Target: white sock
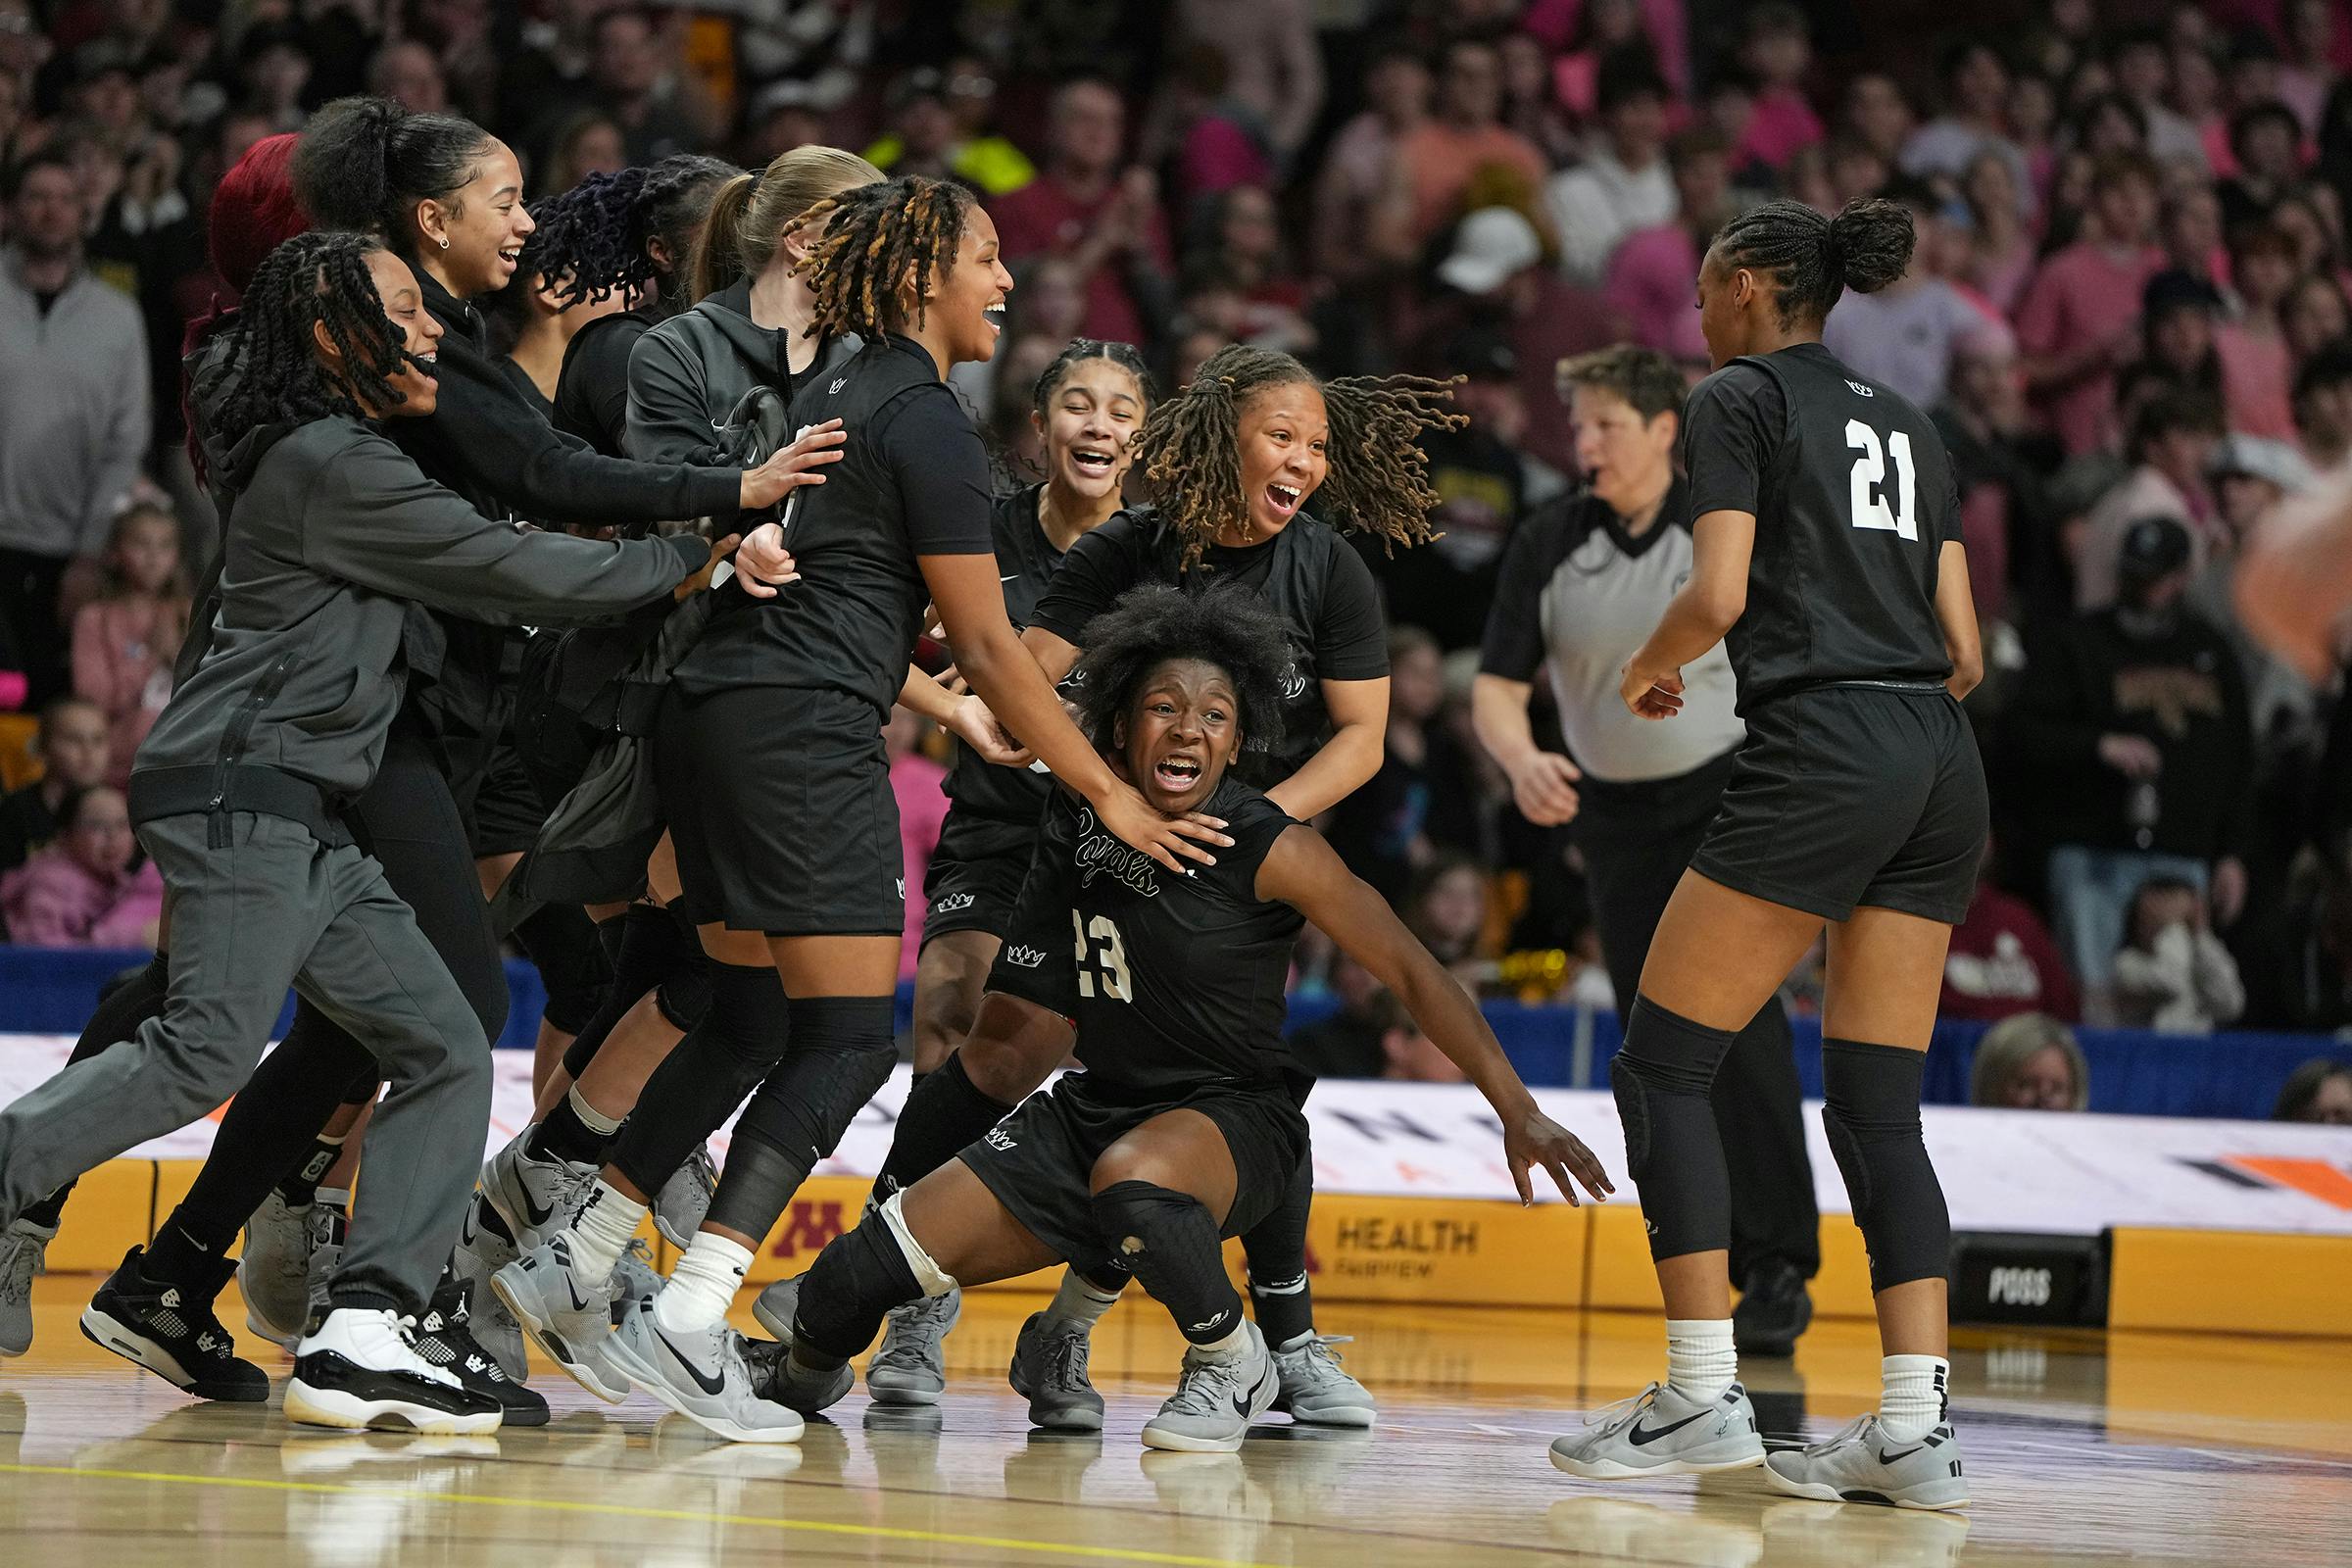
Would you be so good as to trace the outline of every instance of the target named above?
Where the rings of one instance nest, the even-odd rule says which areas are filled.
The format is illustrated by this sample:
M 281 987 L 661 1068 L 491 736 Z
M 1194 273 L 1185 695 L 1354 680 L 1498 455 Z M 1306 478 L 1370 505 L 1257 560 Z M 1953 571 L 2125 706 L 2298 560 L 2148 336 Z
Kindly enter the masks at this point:
M 573 1112 L 588 1130 L 602 1137 L 610 1137 L 618 1129 L 619 1121 L 599 1111 L 586 1101 L 576 1083 L 567 1090 L 566 1099 Z
M 724 1317 L 753 1261 L 753 1251 L 713 1232 L 699 1231 L 655 1300 L 656 1325 L 672 1334 L 684 1334 L 705 1330 Z
M 1090 1328 L 1117 1302 L 1118 1294 L 1105 1294 L 1073 1267 L 1066 1268 L 1057 1292 L 1046 1311 L 1047 1320 L 1074 1322 Z
M 1689 1399 L 1709 1404 L 1721 1397 L 1737 1378 L 1738 1364 L 1731 1319 L 1715 1320 L 1667 1320 L 1669 1385 Z
M 1929 1355 L 1885 1355 L 1882 1360 L 1883 1392 L 1879 1415 L 1882 1427 L 1889 1438 L 1899 1442 L 1915 1440 L 1931 1431 L 1944 1419 L 1949 1372 L 1948 1358 Z
M 314 1203 L 321 1203 L 331 1209 L 347 1214 L 351 1206 L 352 1194 L 349 1189 L 333 1189 L 322 1187 L 316 1190 Z
M 1191 1348 L 1205 1356 L 1226 1359 L 1240 1358 L 1249 1348 L 1249 1320 L 1245 1314 L 1237 1312 L 1232 1328 L 1218 1340 L 1208 1343 L 1194 1343 Z
M 569 1228 L 571 1253 L 576 1267 L 592 1280 L 607 1279 L 633 1239 L 648 1207 L 631 1200 L 601 1179 Z

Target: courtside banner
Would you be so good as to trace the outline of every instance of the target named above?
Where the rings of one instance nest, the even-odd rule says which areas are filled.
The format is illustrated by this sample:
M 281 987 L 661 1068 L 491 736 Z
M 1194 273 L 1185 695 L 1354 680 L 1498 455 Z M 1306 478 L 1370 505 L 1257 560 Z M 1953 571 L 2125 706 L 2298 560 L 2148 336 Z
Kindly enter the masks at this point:
M 1927 1141 L 1941 1176 L 1955 1230 L 2091 1236 L 2118 1225 L 2352 1237 L 2352 1130 L 2255 1122 L 1929 1107 L 1924 1112 Z M 1470 1087 L 1334 1080 L 1317 1087 L 1308 1104 L 1318 1188 L 1332 1194 L 1506 1200 L 1514 1197 L 1497 1130 L 1480 1096 Z M 1587 1141 L 1621 1186 L 1613 1205 L 1632 1209 L 1622 1137 L 1612 1097 L 1599 1092 L 1544 1090 L 1537 1095 L 1545 1111 Z M 903 1065 L 852 1126 L 836 1155 L 818 1167 L 819 1175 L 869 1177 L 879 1167 L 909 1080 Z M 60 1036 L 0 1035 L 0 1104 L 27 1092 L 63 1067 L 73 1042 Z M 486 1152 L 507 1143 L 530 1118 L 529 1054 L 498 1051 L 496 1094 Z M 1817 1105 L 1806 1112 L 1816 1189 L 1824 1212 L 1846 1213 L 1846 1198 L 1822 1136 Z M 125 1152 L 149 1159 L 201 1159 L 211 1146 L 210 1120 Z M 1558 1202 L 1547 1179 L 1538 1178 L 1538 1198 Z M 723 1160 L 724 1133 L 712 1143 Z

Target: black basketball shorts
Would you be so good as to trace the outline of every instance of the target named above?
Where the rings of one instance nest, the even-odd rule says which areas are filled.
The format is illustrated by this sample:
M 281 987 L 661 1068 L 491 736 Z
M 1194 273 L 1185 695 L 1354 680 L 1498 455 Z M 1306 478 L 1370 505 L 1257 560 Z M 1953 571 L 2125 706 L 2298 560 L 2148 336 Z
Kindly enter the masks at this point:
M 1974 734 L 1960 707 L 1938 683 L 1827 685 L 1772 700 L 1746 715 L 1748 735 L 1736 760 L 1721 808 L 1692 860 L 1690 869 L 1737 891 L 1840 922 L 1860 906 L 1885 907 L 1954 925 L 1963 920 L 1971 901 L 1988 829 L 1988 796 Z
M 782 937 L 819 935 L 902 935 L 906 893 L 898 812 L 877 714 L 870 703 L 836 691 L 763 686 L 729 688 L 691 699 L 672 687 L 664 696 L 653 740 L 661 807 L 670 826 L 687 920 Z
M 1237 1179 L 1233 1207 L 1222 1219 L 1221 1234 L 1230 1238 L 1250 1230 L 1288 1198 L 1298 1165 L 1308 1155 L 1307 1126 L 1299 1108 L 1282 1092 L 1218 1086 L 1185 1097 L 1137 1104 L 1122 1104 L 1096 1092 L 1083 1071 L 1066 1074 L 1048 1088 L 1028 1097 L 1015 1111 L 957 1156 L 1020 1223 L 1066 1260 L 1088 1266 L 1109 1255 L 1094 1222 L 1092 1173 L 1097 1160 L 1121 1136 L 1156 1116 L 1179 1108 L 1199 1111 L 1218 1126 L 1234 1161 Z
M 1008 928 L 1038 841 L 1039 827 L 1035 820 L 1022 822 L 966 811 L 960 806 L 952 808 L 925 875 L 923 893 L 927 904 L 921 940 L 924 944 L 952 932 L 980 931 L 1002 939 Z

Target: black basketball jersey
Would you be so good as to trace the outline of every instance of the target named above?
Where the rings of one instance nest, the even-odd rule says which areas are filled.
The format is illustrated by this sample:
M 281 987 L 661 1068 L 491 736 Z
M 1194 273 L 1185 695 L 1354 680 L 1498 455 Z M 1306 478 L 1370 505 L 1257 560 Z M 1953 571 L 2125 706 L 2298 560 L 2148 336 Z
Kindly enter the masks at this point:
M 795 385 L 791 418 L 796 429 L 841 418 L 848 437 L 842 461 L 826 468 L 826 483 L 794 491 L 784 533 L 802 578 L 768 601 L 721 591 L 705 637 L 676 668 L 675 683 L 689 695 L 748 685 L 839 690 L 871 703 L 880 722 L 902 688 L 929 596 L 916 559 L 923 555 L 989 554 L 992 549 L 987 461 L 976 429 L 921 346 L 903 336 L 866 345 L 830 372 L 803 376 Z
M 1217 863 L 1178 876 L 1101 827 L 1087 804 L 1059 791 L 1042 848 L 1061 860 L 1069 891 L 1075 980 L 1076 1053 L 1093 1085 L 1112 1098 L 1140 1102 L 1173 1100 L 1212 1085 L 1295 1092 L 1295 1067 L 1284 1039 L 1289 972 L 1303 917 L 1288 905 L 1261 900 L 1254 889 L 1258 868 L 1281 833 L 1298 824 L 1261 793 L 1228 774 L 1201 808 L 1226 820 L 1234 846 L 1217 850 Z
M 991 524 L 997 562 L 1008 618 L 1016 630 L 1025 627 L 1065 553 L 1055 550 L 1037 519 L 1041 485 L 1031 484 L 998 498 L 991 511 Z M 1050 774 L 1035 766 L 1007 767 L 984 761 L 958 743 L 955 764 L 944 787 L 958 810 L 1004 818 L 1034 828 L 1053 783 Z
M 1211 545 L 1192 571 L 1180 570 L 1184 544 L 1152 507 L 1125 510 L 1074 543 L 1036 608 L 1030 622 L 1083 649 L 1087 622 L 1114 607 L 1121 594 L 1142 583 L 1173 584 L 1193 593 L 1237 580 L 1258 594 L 1288 624 L 1294 664 L 1285 677 L 1282 744 L 1271 756 L 1252 752 L 1246 771 L 1251 779 L 1273 785 L 1298 770 L 1327 740 L 1331 725 L 1319 682 L 1377 679 L 1388 675 L 1387 635 L 1376 587 L 1362 559 L 1328 525 L 1302 512 L 1266 543 L 1237 548 Z
M 1943 680 L 1952 669 L 1935 606 L 1941 545 L 1960 536 L 1958 494 L 1945 448 L 1932 421 L 1904 398 L 1849 369 L 1818 343 L 1800 343 L 1768 355 L 1738 359 L 1700 383 L 1690 398 L 1683 433 L 1692 519 L 1717 510 L 1745 511 L 1757 518 L 1745 611 L 1725 638 L 1738 677 L 1740 711 L 1796 689 L 1837 682 Z

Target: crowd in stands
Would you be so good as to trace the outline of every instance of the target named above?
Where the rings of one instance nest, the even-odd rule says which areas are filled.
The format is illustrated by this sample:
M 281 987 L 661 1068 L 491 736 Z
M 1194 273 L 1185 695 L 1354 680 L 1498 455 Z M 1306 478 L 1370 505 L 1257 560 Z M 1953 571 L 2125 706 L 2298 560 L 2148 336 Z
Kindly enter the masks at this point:
M 1455 377 L 1468 427 L 1427 438 L 1443 538 L 1412 552 L 1368 551 L 1395 627 L 1386 765 L 1328 824 L 1336 843 L 1467 983 L 1490 995 L 1611 1002 L 1583 906 L 1575 830 L 1531 826 L 1470 727 L 1468 694 L 1500 556 L 1517 525 L 1578 483 L 1576 435 L 1555 369 L 1563 357 L 1634 341 L 1705 373 L 1691 282 L 1710 235 L 1733 214 L 1776 194 L 1823 209 L 1881 194 L 1912 210 L 1920 242 L 1908 275 L 1830 317 L 1829 348 L 1936 415 L 1953 456 L 1991 676 L 1970 701 L 1995 795 L 1996 842 L 1947 967 L 1946 1015 L 2000 1024 L 1977 1057 L 1979 1100 L 2079 1109 L 2088 1093 L 2074 1021 L 2181 1031 L 2352 1028 L 2352 738 L 2335 667 L 2287 663 L 2253 641 L 2231 607 L 2236 547 L 2269 508 L 2321 482 L 2352 455 L 2352 12 L 2338 0 L 1991 0 L 1957 8 L 1811 0 L 775 0 L 704 8 L 567 0 L 0 0 L 0 704 L 21 710 L 35 779 L 0 800 L 0 908 L 13 941 L 116 946 L 152 931 L 157 890 L 123 824 L 128 759 L 161 706 L 216 525 L 181 451 L 180 344 L 225 290 L 203 245 L 212 186 L 249 144 L 356 90 L 466 114 L 516 147 L 533 194 L 685 150 L 754 166 L 811 139 L 863 150 L 882 169 L 960 177 L 984 196 L 1018 282 L 996 360 L 957 372 L 1010 474 L 1034 456 L 1029 386 L 1072 334 L 1139 342 L 1169 385 L 1233 340 L 1285 348 L 1328 374 L 1402 369 Z M 1330 1071 L 1414 1075 L 1440 1059 L 1358 972 L 1319 953 L 1300 977 L 1341 1002 L 1307 1048 Z M 936 740 L 907 725 L 892 745 L 913 887 L 938 819 Z M 2352 1079 L 2320 1076 L 2303 1098 L 2342 1118 Z

